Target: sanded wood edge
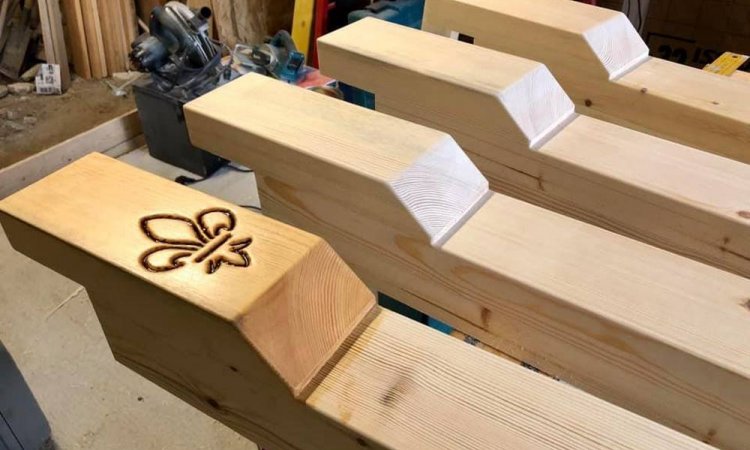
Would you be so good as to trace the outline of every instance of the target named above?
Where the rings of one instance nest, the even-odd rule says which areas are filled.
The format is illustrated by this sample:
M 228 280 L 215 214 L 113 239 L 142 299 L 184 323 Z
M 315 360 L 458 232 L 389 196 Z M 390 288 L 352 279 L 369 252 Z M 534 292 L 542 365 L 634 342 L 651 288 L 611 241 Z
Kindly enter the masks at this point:
M 366 18 L 319 38 L 318 47 L 322 71 L 327 75 L 374 93 L 377 105 L 381 94 L 419 105 L 427 109 L 440 111 L 440 115 L 494 129 L 508 141 L 515 152 L 537 147 L 552 136 L 575 116 L 573 103 L 545 66 L 532 61 L 372 18 Z
M 268 99 L 269 92 L 281 96 L 273 111 L 268 112 L 307 127 L 306 121 L 317 115 L 318 108 L 327 108 L 337 116 L 351 118 L 351 122 L 341 122 L 319 119 L 309 123 L 321 122 L 314 139 L 303 142 L 305 156 L 311 164 L 330 164 L 330 179 L 326 182 L 348 184 L 353 180 L 351 172 L 366 174 L 366 187 L 358 178 L 351 188 L 368 190 L 415 238 L 438 245 L 448 237 L 456 226 L 485 200 L 489 191 L 488 182 L 452 138 L 447 134 L 340 101 L 331 103 L 330 98 L 255 74 L 248 74 L 185 105 L 184 109 L 191 141 L 198 146 L 205 145 L 210 149 L 219 135 L 214 135 L 212 130 L 229 128 L 230 132 L 221 134 L 221 139 L 234 140 L 239 144 L 248 141 L 247 127 L 256 127 L 250 135 L 257 144 L 260 152 L 272 159 L 278 157 L 278 130 L 274 127 L 266 127 L 261 117 L 249 123 L 242 110 L 217 119 L 204 111 L 232 110 L 235 106 L 223 101 L 224 97 Z M 343 164 L 339 163 L 335 148 L 339 145 L 357 147 L 367 142 L 384 147 L 402 146 L 403 151 L 398 157 L 383 161 L 376 157 L 351 158 Z M 391 127 L 394 131 L 390 136 L 382 137 L 377 131 L 379 126 Z M 368 140 L 367 129 L 375 131 L 378 141 Z M 250 111 L 251 115 L 260 111 Z
M 83 281 L 112 353 L 116 360 L 196 408 L 264 447 L 285 450 L 328 448 L 358 449 L 357 437 L 320 416 L 310 413 L 309 409 L 291 394 L 289 387 L 278 374 L 248 341 L 236 325 L 204 309 L 171 295 L 159 286 L 148 283 L 9 215 L 0 210 L 0 222 L 15 249 L 52 269 L 77 281 Z M 87 275 L 85 280 L 71 272 L 70 268 Z
M 422 25 L 423 30 L 447 36 L 452 32 L 477 33 L 474 44 L 485 45 L 489 34 L 517 36 L 515 41 L 524 41 L 518 45 L 529 48 L 528 54 L 522 55 L 537 59 L 534 41 L 538 41 L 539 33 L 547 33 L 545 40 L 557 38 L 559 42 L 536 42 L 540 52 L 546 51 L 541 47 L 566 44 L 567 49 L 577 56 L 567 62 L 572 65 L 585 65 L 587 70 L 599 73 L 607 79 L 616 79 L 648 60 L 648 48 L 625 15 L 620 12 L 567 1 L 545 0 L 529 2 L 510 0 L 427 0 Z M 516 42 L 507 42 L 507 47 L 516 47 Z M 503 26 L 499 26 L 496 20 L 502 16 Z
M 88 131 L 75 136 L 32 156 L 0 170 L 0 199 L 4 198 L 46 176 L 83 156 L 92 152 L 116 152 L 110 155 L 115 156 L 143 145 L 142 130 L 137 111 L 133 109 Z
M 357 337 L 374 317 L 377 311 L 377 305 L 374 294 L 366 287 L 325 241 L 319 239 L 306 256 L 291 268 L 264 297 L 258 299 L 247 312 L 236 319 L 235 323 L 240 331 L 287 384 L 295 398 L 305 399 L 325 375 L 327 366 L 339 359 L 346 347 L 344 343 Z M 287 330 L 287 336 L 278 335 Z

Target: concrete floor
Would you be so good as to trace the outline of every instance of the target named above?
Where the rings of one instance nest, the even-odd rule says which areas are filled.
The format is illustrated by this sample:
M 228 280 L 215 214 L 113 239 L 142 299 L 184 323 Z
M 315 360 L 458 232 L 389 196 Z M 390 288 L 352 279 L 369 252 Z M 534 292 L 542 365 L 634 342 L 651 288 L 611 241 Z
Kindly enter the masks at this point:
M 47 417 L 53 433 L 54 447 L 62 450 L 83 449 L 129 450 L 172 449 L 195 449 L 256 450 L 254 444 L 114 361 L 86 293 L 82 287 L 17 253 L 10 246 L 4 233 L 0 228 L 0 339 L 13 357 Z M 259 205 L 253 174 L 223 169 L 213 177 L 192 187 L 238 204 Z M 144 149 L 123 156 L 121 160 L 169 178 L 188 173 L 150 158 Z

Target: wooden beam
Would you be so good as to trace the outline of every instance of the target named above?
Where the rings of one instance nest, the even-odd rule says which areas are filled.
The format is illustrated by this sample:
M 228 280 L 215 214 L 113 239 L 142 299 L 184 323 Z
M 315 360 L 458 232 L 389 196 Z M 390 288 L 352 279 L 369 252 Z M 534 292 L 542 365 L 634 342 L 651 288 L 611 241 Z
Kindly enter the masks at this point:
M 747 305 L 750 281 L 719 270 L 488 190 L 486 181 L 452 139 L 444 133 L 251 74 L 198 98 L 184 107 L 192 143 L 256 169 L 264 213 L 325 237 L 365 281 L 379 290 L 548 373 L 617 404 L 714 443 L 739 449 L 750 437 L 750 313 Z
M 94 153 L 0 202 L 0 220 L 15 248 L 85 285 L 115 358 L 127 366 L 258 443 L 273 449 L 449 449 L 486 448 L 501 449 L 584 448 L 709 449 L 706 445 L 567 386 L 534 373 L 378 307 L 373 296 L 322 239 Z M 251 236 L 248 267 L 222 266 L 210 275 L 200 263 L 178 258 L 186 265 L 164 272 L 148 272 L 141 264 L 144 252 L 155 244 L 141 230 L 142 218 L 157 212 L 184 216 L 182 221 L 147 222 L 153 236 L 194 238 L 189 223 L 205 208 L 223 208 L 236 219 L 229 223 L 224 212 L 208 220 L 208 229 L 219 230 L 209 243 L 230 232 L 233 240 Z
M 141 124 L 136 110 L 134 109 L 120 116 L 95 127 L 21 161 L 0 170 L 0 177 L 3 181 L 0 185 L 0 200 L 25 187 L 37 181 L 72 162 L 92 152 L 102 152 L 114 157 L 144 145 Z
M 489 181 L 492 189 L 750 278 L 750 166 L 574 113 L 573 104 L 546 68 L 539 63 L 374 19 L 364 19 L 317 40 L 324 74 L 374 93 L 377 110 L 451 133 Z
M 93 78 L 101 79 L 107 76 L 107 65 L 99 13 L 98 0 L 80 0 L 82 9 L 82 13 L 92 75 Z
M 7 17 L 10 5 L 14 0 L 0 0 L 2 3 L 0 6 L 0 37 L 2 37 L 5 28 L 5 24 L 8 18 Z
M 59 5 L 58 0 L 38 0 L 40 22 L 42 30 L 42 36 L 44 43 L 46 62 L 50 64 L 57 64 L 60 66 L 61 85 L 62 90 L 66 91 L 70 84 L 70 74 L 64 35 L 62 25 L 62 17 Z
M 232 50 L 238 42 L 238 34 L 236 20 L 232 0 L 211 0 L 213 8 L 213 15 L 219 40 L 228 46 Z
M 79 0 L 61 0 L 61 3 L 66 24 L 66 40 L 70 48 L 75 73 L 85 79 L 89 79 L 92 77 L 85 31 L 81 3 Z
M 126 40 L 121 8 L 117 1 L 98 1 L 99 16 L 101 23 L 102 36 L 106 61 L 107 71 L 109 75 L 127 70 L 128 66 L 128 48 Z
M 140 33 L 138 33 L 137 16 L 135 12 L 135 0 L 119 0 L 125 41 L 126 59 L 131 49 L 130 45 Z M 129 66 L 128 62 L 126 60 L 126 68 Z
M 750 164 L 750 87 L 731 79 L 719 79 L 706 72 L 648 56 L 648 49 L 623 13 L 570 1 L 548 0 L 427 0 L 422 29 L 445 36 L 462 34 L 473 38 L 474 44 L 535 60 L 546 64 L 583 113 Z

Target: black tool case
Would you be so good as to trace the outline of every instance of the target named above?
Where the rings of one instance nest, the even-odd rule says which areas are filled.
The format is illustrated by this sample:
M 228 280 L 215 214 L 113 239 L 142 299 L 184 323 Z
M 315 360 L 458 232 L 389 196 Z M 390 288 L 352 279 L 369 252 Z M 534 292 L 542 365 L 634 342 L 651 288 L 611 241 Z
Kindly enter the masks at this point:
M 134 84 L 135 101 L 150 155 L 162 161 L 204 177 L 208 177 L 228 161 L 194 146 L 190 143 L 183 112 L 183 106 L 188 100 L 183 99 L 157 88 L 151 79 L 144 79 Z

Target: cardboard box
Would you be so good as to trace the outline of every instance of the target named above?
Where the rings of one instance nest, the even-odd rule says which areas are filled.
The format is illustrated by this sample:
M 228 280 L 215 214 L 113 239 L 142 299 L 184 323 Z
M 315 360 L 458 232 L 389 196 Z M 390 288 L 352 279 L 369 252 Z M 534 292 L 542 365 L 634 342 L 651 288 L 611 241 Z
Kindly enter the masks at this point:
M 651 55 L 672 61 L 700 68 L 712 62 L 726 51 L 743 54 L 750 54 L 750 0 L 651 0 L 648 14 L 642 34 L 650 49 Z

